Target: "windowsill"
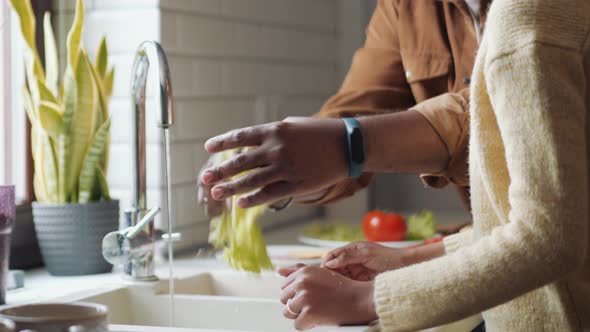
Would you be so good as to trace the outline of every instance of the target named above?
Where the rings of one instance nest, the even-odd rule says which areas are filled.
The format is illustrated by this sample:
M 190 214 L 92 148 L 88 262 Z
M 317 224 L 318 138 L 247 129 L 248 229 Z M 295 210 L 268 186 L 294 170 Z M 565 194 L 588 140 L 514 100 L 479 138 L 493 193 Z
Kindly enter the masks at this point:
M 7 291 L 6 298 L 7 305 L 16 305 L 41 302 L 48 302 L 61 301 L 68 298 L 83 296 L 92 292 L 98 289 L 117 288 L 134 282 L 123 278 L 122 272 L 118 271 L 114 271 L 110 273 L 92 275 L 76 276 L 51 276 L 45 268 L 38 268 L 25 271 L 25 279 L 23 288 L 16 289 Z M 174 269 L 174 274 L 175 278 L 181 277 L 199 272 L 228 269 L 226 265 L 219 262 L 214 258 L 196 258 L 192 255 L 189 257 L 182 257 L 175 260 Z M 168 264 L 165 262 L 157 264 L 156 273 L 161 279 L 168 279 Z

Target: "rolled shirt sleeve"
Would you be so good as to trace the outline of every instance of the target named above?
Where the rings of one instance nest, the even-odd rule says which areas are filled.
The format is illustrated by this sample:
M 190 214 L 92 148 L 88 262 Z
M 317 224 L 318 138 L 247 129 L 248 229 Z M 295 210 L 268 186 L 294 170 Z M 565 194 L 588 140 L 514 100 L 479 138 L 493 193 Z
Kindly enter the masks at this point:
M 447 184 L 452 183 L 462 186 L 468 186 L 469 182 L 467 161 L 468 157 L 469 129 L 469 89 L 465 89 L 457 93 L 447 93 L 425 101 L 412 108 L 422 114 L 429 122 L 447 148 L 449 159 L 446 167 L 438 172 L 430 174 L 422 174 L 421 177 L 423 182 L 430 187 L 439 188 L 445 187 Z

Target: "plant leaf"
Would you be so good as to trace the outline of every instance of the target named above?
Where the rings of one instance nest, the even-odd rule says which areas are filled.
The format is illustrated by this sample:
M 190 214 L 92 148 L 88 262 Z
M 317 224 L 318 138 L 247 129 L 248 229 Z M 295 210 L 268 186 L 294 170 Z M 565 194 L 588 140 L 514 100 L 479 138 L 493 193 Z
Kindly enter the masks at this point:
M 43 166 L 43 178 L 45 185 L 46 199 L 50 202 L 57 202 L 59 197 L 58 192 L 58 182 L 57 165 L 56 160 L 55 151 L 52 145 L 50 138 L 47 134 L 42 134 L 42 142 L 44 151 L 44 157 L 42 162 Z
M 36 170 L 35 170 L 33 182 L 34 190 L 37 202 L 46 202 L 48 201 L 45 188 L 42 179 L 43 177 L 41 172 Z
M 30 48 L 35 49 L 35 39 L 36 23 L 34 13 L 31 5 L 30 0 L 9 0 L 9 2 L 12 7 L 16 12 L 19 17 L 20 21 L 20 26 L 22 35 L 25 41 Z
M 79 59 L 75 74 L 76 86 L 76 104 L 72 119 L 70 131 L 71 147 L 71 168 L 69 174 L 69 189 L 73 191 L 80 176 L 81 167 L 94 134 L 95 109 L 97 101 L 96 87 L 93 80 L 91 66 L 87 54 L 80 50 Z
M 42 101 L 39 106 L 39 116 L 41 127 L 46 131 L 49 136 L 57 142 L 61 133 L 62 129 L 63 115 L 60 110 L 58 105 L 47 101 Z
M 58 96 L 58 84 L 59 70 L 58 53 L 55 38 L 52 27 L 51 20 L 51 14 L 47 11 L 44 16 L 44 38 L 45 60 L 46 81 L 46 85 L 53 94 L 54 96 Z
M 97 180 L 99 185 L 102 198 L 106 200 L 111 200 L 111 198 L 107 179 L 105 174 L 99 167 L 96 171 L 97 176 Z M 106 147 L 109 143 L 107 142 Z
M 98 161 L 102 154 L 106 145 L 110 126 L 110 119 L 108 119 L 99 129 L 96 134 L 85 158 L 83 164 L 80 174 L 79 185 L 79 203 L 87 203 L 90 199 L 94 188 L 93 187 L 96 183 L 96 174 L 97 170 L 101 171 L 98 166 Z
M 43 161 L 45 157 L 45 150 L 43 145 L 42 132 L 39 127 L 36 121 L 35 123 L 32 123 L 31 133 L 32 149 L 32 153 L 34 165 L 34 188 L 36 196 L 38 201 L 43 202 L 48 202 L 48 197 L 47 192 L 45 184 L 45 179 L 44 172 Z
M 21 33 L 26 45 L 24 50 L 25 64 L 25 68 L 27 72 L 27 78 L 29 82 L 35 82 L 35 77 L 41 80 L 44 80 L 44 74 L 36 46 L 36 40 L 35 36 L 36 32 L 36 23 L 34 13 L 31 5 L 30 0 L 10 0 L 9 2 L 19 17 Z M 31 92 L 34 101 L 37 101 L 38 94 L 36 92 L 36 86 L 31 86 Z
M 104 93 L 103 88 L 103 82 L 100 78 L 96 70 L 92 66 L 92 72 L 96 87 L 97 87 L 98 98 L 97 113 L 96 112 L 97 119 L 95 127 L 96 127 L 96 131 L 102 125 L 105 120 L 109 118 L 107 98 Z M 110 134 L 107 138 L 107 143 L 102 156 L 99 161 L 99 165 L 104 172 L 107 172 L 108 165 L 108 161 L 110 149 Z
M 97 52 L 97 56 L 95 62 L 95 66 L 98 74 L 101 79 L 103 79 L 107 73 L 108 57 L 108 51 L 106 39 L 103 35 L 98 51 Z
M 98 100 L 97 120 L 95 126 L 97 130 L 101 126 L 104 121 L 109 117 L 108 110 L 108 106 L 106 97 L 104 93 L 103 84 L 97 71 L 94 67 L 90 66 L 93 79 L 97 90 Z
M 23 102 L 27 116 L 29 120 L 33 125 L 37 123 L 38 119 L 38 113 L 34 105 L 34 103 L 30 94 L 26 87 L 23 87 Z
M 59 181 L 58 185 L 59 189 L 59 203 L 66 203 L 71 196 L 70 177 L 69 175 L 71 171 L 71 141 L 70 132 L 73 115 L 76 102 L 76 96 L 77 92 L 75 79 L 72 70 L 68 67 L 65 72 L 64 81 L 62 128 L 59 138 L 58 161 L 58 173 L 64 175 L 59 177 Z
M 103 83 L 105 95 L 108 98 L 112 96 L 113 90 L 115 72 L 115 68 L 113 66 L 109 72 L 107 73 Z
M 71 28 L 68 34 L 67 41 L 67 49 L 68 63 L 71 68 L 76 68 L 78 60 L 79 54 L 84 17 L 84 6 L 82 0 L 77 0 L 76 9 L 73 23 Z
M 59 103 L 56 96 L 53 91 L 52 91 L 48 88 L 46 84 L 39 80 L 37 80 L 38 86 L 39 98 L 39 102 L 41 102 L 45 101 L 50 102 L 54 104 L 59 104 Z

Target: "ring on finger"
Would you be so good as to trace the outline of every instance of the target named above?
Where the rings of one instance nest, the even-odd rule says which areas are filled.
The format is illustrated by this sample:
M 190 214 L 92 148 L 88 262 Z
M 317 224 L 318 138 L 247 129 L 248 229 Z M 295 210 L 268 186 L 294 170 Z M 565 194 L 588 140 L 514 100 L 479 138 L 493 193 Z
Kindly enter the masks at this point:
M 286 305 L 285 305 L 288 312 L 294 316 L 298 316 L 300 313 L 295 312 L 291 309 L 290 305 L 290 301 L 293 299 L 291 297 L 289 300 L 288 298 Z

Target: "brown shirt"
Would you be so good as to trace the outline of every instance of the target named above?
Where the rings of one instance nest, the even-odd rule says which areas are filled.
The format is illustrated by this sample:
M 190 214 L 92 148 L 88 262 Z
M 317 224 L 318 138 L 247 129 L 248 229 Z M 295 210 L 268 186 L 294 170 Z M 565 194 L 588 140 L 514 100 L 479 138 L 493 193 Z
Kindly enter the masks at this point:
M 467 162 L 467 147 L 469 127 L 468 103 L 470 78 L 478 45 L 474 21 L 464 0 L 380 0 L 368 27 L 365 45 L 355 53 L 350 70 L 338 93 L 326 102 L 316 117 L 337 117 L 367 115 L 415 109 L 425 116 L 440 136 L 448 150 L 450 157 L 446 168 L 436 174 L 422 175 L 424 182 L 432 187 L 442 187 L 451 182 L 463 188 L 468 187 Z M 321 204 L 333 202 L 352 195 L 370 183 L 372 174 L 365 174 L 355 180 L 347 180 L 332 187 L 322 199 L 313 203 Z M 482 9 L 487 7 L 487 1 L 483 1 Z

